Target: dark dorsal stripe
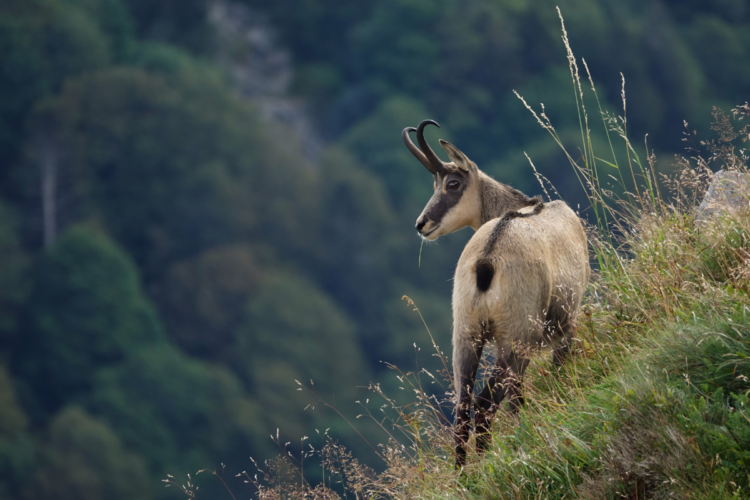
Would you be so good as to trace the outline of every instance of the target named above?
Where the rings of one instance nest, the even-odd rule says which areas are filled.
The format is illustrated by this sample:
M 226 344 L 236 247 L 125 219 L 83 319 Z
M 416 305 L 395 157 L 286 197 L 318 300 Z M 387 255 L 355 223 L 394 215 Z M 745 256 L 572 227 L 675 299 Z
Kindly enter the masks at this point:
M 494 267 L 489 257 L 499 239 L 511 221 L 516 218 L 526 218 L 540 213 L 544 207 L 541 197 L 538 196 L 530 199 L 529 206 L 533 205 L 534 207 L 532 211 L 528 213 L 523 213 L 516 211 L 511 211 L 502 216 L 495 225 L 486 243 L 482 258 L 478 259 L 476 263 L 476 281 L 477 287 L 480 292 L 486 292 L 490 287 L 494 274 Z

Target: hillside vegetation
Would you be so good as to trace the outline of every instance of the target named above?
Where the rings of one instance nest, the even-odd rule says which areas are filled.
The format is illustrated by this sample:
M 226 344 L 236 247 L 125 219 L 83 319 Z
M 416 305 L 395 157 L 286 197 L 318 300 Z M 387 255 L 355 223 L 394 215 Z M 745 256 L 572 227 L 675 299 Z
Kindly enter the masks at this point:
M 448 361 L 433 340 L 434 354 L 444 362 L 441 378 L 423 369 L 406 373 L 396 369 L 401 386 L 413 397 L 406 403 L 375 385 L 373 399 L 385 404 L 373 413 L 368 402 L 364 416 L 377 419 L 391 438 L 379 448 L 386 471 L 376 474 L 329 437 L 319 451 L 312 448 L 299 460 L 289 453 L 258 468 L 262 478 L 243 473 L 260 498 L 337 498 L 351 494 L 357 498 L 645 499 L 650 498 L 714 499 L 750 497 L 750 179 L 747 146 L 750 141 L 749 105 L 736 106 L 730 115 L 714 108 L 714 140 L 695 142 L 695 132 L 685 131 L 688 155 L 677 157 L 674 176 L 659 176 L 654 168 L 656 158 L 647 153 L 642 160 L 626 135 L 626 119 L 602 115 L 610 139 L 626 147 L 627 164 L 608 163 L 594 154 L 577 63 L 566 37 L 571 77 L 578 93 L 583 135 L 580 160 L 567 156 L 586 189 L 600 225 L 588 227 L 595 268 L 579 322 L 572 358 L 560 368 L 553 364 L 550 355 L 536 355 L 527 371 L 524 384 L 525 405 L 517 415 L 501 411 L 494 424 L 491 448 L 484 454 L 471 454 L 463 470 L 455 470 L 450 414 L 453 401 Z M 700 204 L 716 170 L 736 172 L 741 180 L 730 185 L 735 203 L 710 210 Z M 304 459 L 315 456 L 322 462 L 322 482 L 307 482 L 302 472 Z M 612 171 L 619 177 L 620 192 L 602 188 L 603 173 Z M 550 119 L 528 108 L 555 140 L 558 136 Z M 590 92 L 596 97 L 596 88 L 590 80 Z
M 730 499 L 750 497 L 750 210 L 750 191 L 745 191 L 743 208 L 698 219 L 696 197 L 702 195 L 710 179 L 710 162 L 748 174 L 746 152 L 733 149 L 727 140 L 739 136 L 727 130 L 728 118 L 717 112 L 723 138 L 711 144 L 712 158 L 681 159 L 683 171 L 670 183 L 675 189 L 670 204 L 657 197 L 654 204 L 646 191 L 621 204 L 618 221 L 622 232 L 615 236 L 591 229 L 590 238 L 599 263 L 585 301 L 572 360 L 557 368 L 547 356 L 537 356 L 528 369 L 524 385 L 525 407 L 516 415 L 500 412 L 493 429 L 493 446 L 483 455 L 472 454 L 463 471 L 455 470 L 449 418 L 450 398 L 437 399 L 430 385 L 435 378 L 425 371 L 400 375 L 401 382 L 417 397 L 407 405 L 398 404 L 375 386 L 374 392 L 385 399 L 385 429 L 399 437 L 380 447 L 387 469 L 377 476 L 331 440 L 317 453 L 330 477 L 321 484 L 299 483 L 299 462 L 283 456 L 263 469 L 265 481 L 254 481 L 260 498 L 334 498 L 345 489 L 356 498 L 501 498 L 505 499 L 630 498 Z M 750 141 L 747 125 L 742 134 L 744 142 Z M 444 377 L 442 387 L 449 387 L 450 377 Z
M 578 330 L 577 355 L 560 369 L 541 357 L 528 370 L 525 387 L 526 406 L 517 416 L 501 415 L 495 423 L 493 448 L 483 456 L 476 456 L 461 474 L 452 470 L 451 439 L 442 428 L 426 431 L 431 440 L 418 440 L 410 453 L 416 456 L 417 447 L 430 443 L 408 467 L 399 467 L 393 472 L 403 474 L 404 489 L 393 484 L 397 497 L 414 498 L 696 498 L 747 498 L 750 494 L 750 234 L 749 191 L 745 191 L 744 207 L 740 211 L 698 220 L 694 195 L 702 195 L 710 175 L 703 160 L 697 157 L 697 164 L 684 159 L 683 170 L 673 185 L 678 189 L 671 203 L 633 197 L 638 204 L 621 204 L 623 232 L 615 237 L 592 231 L 591 239 L 600 265 L 593 279 Z M 747 173 L 747 156 L 718 140 L 712 161 Z M 744 141 L 750 140 L 745 127 Z
M 514 88 L 531 104 L 544 100 L 560 140 L 576 159 L 585 154 L 569 146 L 581 137 L 554 2 L 547 0 L 384 0 L 360 2 L 297 0 L 1 0 L 0 5 L 0 500 L 177 499 L 181 494 L 159 482 L 164 476 L 227 464 L 227 478 L 279 452 L 268 436 L 280 429 L 280 445 L 326 429 L 362 462 L 382 472 L 381 430 L 373 420 L 358 419 L 356 431 L 324 404 L 304 410 L 316 397 L 293 382 L 314 380 L 316 392 L 352 422 L 369 396 L 360 387 L 377 380 L 386 395 L 405 394 L 386 365 L 414 366 L 414 343 L 426 340 L 423 322 L 400 298 L 406 294 L 418 304 L 437 343 L 447 350 L 450 340 L 450 277 L 469 230 L 421 249 L 413 224 L 431 192 L 431 178 L 399 140 L 401 129 L 432 117 L 444 127 L 427 131 L 432 144 L 440 136 L 456 144 L 486 172 L 530 195 L 542 193 L 523 152 L 568 202 L 595 226 L 602 206 L 590 203 L 566 157 L 511 92 Z M 568 0 L 561 2 L 573 43 L 590 64 L 603 109 L 619 109 L 622 71 L 628 79 L 628 133 L 658 152 L 679 150 L 682 119 L 708 135 L 711 105 L 727 108 L 744 101 L 750 84 L 750 61 L 750 6 L 744 1 L 627 0 Z M 607 340 L 610 309 L 593 301 L 590 310 L 596 335 L 581 327 L 589 346 Z M 646 329 L 628 297 L 623 295 L 622 335 Z M 204 481 L 200 493 L 211 499 L 225 493 L 219 481 Z M 422 351 L 420 363 L 437 377 L 441 362 Z M 658 208 L 656 218 L 690 211 Z M 662 152 L 656 172 L 672 171 Z M 607 151 L 606 137 L 596 136 L 596 151 Z M 627 163 L 625 149 L 607 159 Z M 313 483 L 318 471 L 306 466 L 304 475 Z M 642 307 L 653 315 L 666 303 Z M 528 390 L 540 384 L 533 369 Z M 702 275 L 712 284 L 722 271 Z M 649 350 L 641 340 L 627 348 Z M 600 297 L 615 289 L 602 284 Z

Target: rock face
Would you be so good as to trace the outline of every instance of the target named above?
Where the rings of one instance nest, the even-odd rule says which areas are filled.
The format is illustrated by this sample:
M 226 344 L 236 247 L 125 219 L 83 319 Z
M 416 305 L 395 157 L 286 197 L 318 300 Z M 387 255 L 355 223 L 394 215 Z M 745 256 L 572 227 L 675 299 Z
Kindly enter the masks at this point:
M 264 15 L 239 2 L 228 0 L 216 0 L 210 5 L 209 20 L 218 32 L 216 61 L 226 69 L 238 91 L 246 98 L 255 103 L 266 118 L 282 123 L 296 135 L 308 161 L 315 163 L 323 146 L 322 141 L 313 126 L 305 102 L 288 94 L 294 79 L 293 63 L 290 52 L 278 41 L 274 28 Z
M 698 209 L 697 221 L 701 221 L 717 214 L 726 213 L 733 214 L 744 208 L 750 207 L 750 174 L 745 172 L 722 170 L 714 174 L 704 199 Z

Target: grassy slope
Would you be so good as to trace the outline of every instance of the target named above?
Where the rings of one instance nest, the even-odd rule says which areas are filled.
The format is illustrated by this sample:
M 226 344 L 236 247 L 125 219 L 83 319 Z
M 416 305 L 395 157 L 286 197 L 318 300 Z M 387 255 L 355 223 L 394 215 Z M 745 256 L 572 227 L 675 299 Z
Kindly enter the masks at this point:
M 750 224 L 746 215 L 710 222 L 694 230 L 692 215 L 666 210 L 657 215 L 640 216 L 626 240 L 632 258 L 603 268 L 595 278 L 579 330 L 579 354 L 557 373 L 550 363 L 539 360 L 527 371 L 526 406 L 517 417 L 501 416 L 496 423 L 493 449 L 467 467 L 464 476 L 450 470 L 450 460 L 440 462 L 439 451 L 427 466 L 433 473 L 412 477 L 404 496 L 481 498 L 743 498 L 750 496 L 750 413 L 747 400 L 750 389 L 750 306 L 747 253 Z
M 261 480 L 244 473 L 245 481 L 253 484 L 261 499 L 350 498 L 452 498 L 547 499 L 666 498 L 697 499 L 750 498 L 750 212 L 747 201 L 743 210 L 697 222 L 697 200 L 703 196 L 713 170 L 721 168 L 747 172 L 750 124 L 735 133 L 731 118 L 716 110 L 714 128 L 719 138 L 700 145 L 708 153 L 704 159 L 694 145 L 689 158 L 678 158 L 676 177 L 663 183 L 672 191 L 666 202 L 659 190 L 652 157 L 642 163 L 627 137 L 626 120 L 601 112 L 611 147 L 613 138 L 624 141 L 626 164 L 619 164 L 613 148 L 609 164 L 594 153 L 578 68 L 562 26 L 581 122 L 582 147 L 568 159 L 588 193 L 599 228 L 590 230 L 589 241 L 598 264 L 585 299 L 572 356 L 562 368 L 553 367 L 548 355 L 539 355 L 531 362 L 524 381 L 526 405 L 516 416 L 500 411 L 493 427 L 493 447 L 483 456 L 473 454 L 463 471 L 454 470 L 451 425 L 444 410 L 451 406 L 450 397 L 440 402 L 424 384 L 438 384 L 439 378 L 425 372 L 400 374 L 399 380 L 414 399 L 407 403 L 372 389 L 386 401 L 373 414 L 394 438 L 379 448 L 387 470 L 376 476 L 332 440 L 306 457 L 316 456 L 323 462 L 323 484 L 308 484 L 292 455 L 283 455 L 260 470 Z M 620 196 L 603 189 L 599 178 L 617 169 Z M 541 126 L 565 149 L 544 112 L 537 114 L 527 105 Z M 741 106 L 733 110 L 735 119 L 750 118 L 750 107 Z M 449 382 L 448 362 L 435 346 L 446 367 L 443 379 Z M 592 98 L 599 100 L 589 78 Z
M 578 326 L 576 355 L 560 370 L 539 355 L 525 374 L 526 407 L 516 416 L 500 414 L 495 424 L 493 447 L 485 456 L 478 456 L 460 473 L 453 470 L 450 432 L 424 395 L 411 407 L 399 407 L 402 427 L 411 438 L 412 450 L 394 451 L 388 471 L 379 478 L 377 492 L 405 498 L 696 498 L 750 498 L 750 215 L 747 200 L 740 211 L 696 222 L 697 200 L 704 194 L 713 167 L 747 172 L 748 155 L 741 147 L 750 139 L 750 124 L 735 133 L 731 119 L 716 109 L 714 126 L 718 139 L 700 144 L 707 153 L 706 159 L 694 148 L 690 158 L 678 158 L 676 177 L 665 182 L 672 192 L 666 202 L 658 188 L 653 157 L 642 163 L 627 137 L 625 120 L 602 113 L 606 128 L 625 143 L 627 165 L 619 164 L 621 196 L 601 188 L 602 168 L 618 168 L 598 159 L 593 150 L 576 61 L 564 35 L 582 122 L 581 161 L 567 156 L 588 192 L 600 229 L 590 231 L 589 240 L 598 263 Z M 543 112 L 536 120 L 565 148 Z M 739 107 L 733 111 L 736 120 L 750 115 L 750 109 Z M 634 182 L 624 181 L 623 170 Z M 411 382 L 420 394 L 419 382 Z
M 515 416 L 500 411 L 493 430 L 493 447 L 484 455 L 471 454 L 463 471 L 454 470 L 452 432 L 440 404 L 422 388 L 433 380 L 422 374 L 402 374 L 400 379 L 409 393 L 417 397 L 405 405 L 388 398 L 383 409 L 394 416 L 384 428 L 407 439 L 405 447 L 393 440 L 380 448 L 388 467 L 381 475 L 373 475 L 331 440 L 318 452 L 328 473 L 324 484 L 300 483 L 298 473 L 285 480 L 279 472 L 298 469 L 290 459 L 282 456 L 266 477 L 265 486 L 254 480 L 260 498 L 339 498 L 345 489 L 354 498 L 455 498 L 544 499 L 669 498 L 692 499 L 750 498 L 750 213 L 746 210 L 696 222 L 696 203 L 687 194 L 701 195 L 708 179 L 707 165 L 713 162 L 746 169 L 748 160 L 718 141 L 709 160 L 685 161 L 669 205 L 648 190 L 620 205 L 620 214 L 610 209 L 608 218 L 619 217 L 620 237 L 591 229 L 590 240 L 599 266 L 592 279 L 578 327 L 576 348 L 565 366 L 554 368 L 549 355 L 538 355 L 527 370 L 524 385 L 526 406 Z

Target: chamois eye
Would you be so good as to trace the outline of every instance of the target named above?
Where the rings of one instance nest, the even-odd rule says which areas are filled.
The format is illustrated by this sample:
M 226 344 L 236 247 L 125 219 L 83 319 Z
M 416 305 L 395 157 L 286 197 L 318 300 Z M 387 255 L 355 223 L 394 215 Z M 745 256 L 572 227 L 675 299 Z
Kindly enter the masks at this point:
M 447 189 L 452 190 L 457 190 L 460 184 L 458 181 L 454 180 L 453 180 L 447 183 Z

